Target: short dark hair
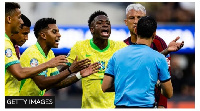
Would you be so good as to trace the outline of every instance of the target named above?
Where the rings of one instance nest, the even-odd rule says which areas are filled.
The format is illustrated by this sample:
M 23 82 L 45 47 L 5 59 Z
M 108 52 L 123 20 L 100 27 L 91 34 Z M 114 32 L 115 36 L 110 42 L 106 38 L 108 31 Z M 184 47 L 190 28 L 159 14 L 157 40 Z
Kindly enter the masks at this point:
M 24 26 L 30 27 L 31 25 L 31 21 L 23 14 L 21 14 L 21 19 L 23 20 L 24 24 L 20 25 L 23 27 Z
M 12 16 L 12 15 L 17 7 L 18 8 L 20 9 L 20 5 L 18 3 L 14 2 L 5 2 L 5 15 L 8 16 L 8 15 L 11 16 Z
M 48 28 L 48 25 L 51 24 L 56 24 L 56 20 L 53 18 L 41 18 L 43 19 L 39 19 L 35 24 L 34 29 L 34 33 L 37 39 L 38 37 L 38 35 L 42 29 L 44 29 Z
M 99 11 L 95 11 L 89 18 L 88 23 L 89 29 L 91 24 L 91 23 L 94 19 L 96 17 L 100 15 L 104 15 L 108 17 L 106 13 L 103 11 L 97 10 Z
M 157 23 L 154 18 L 153 18 L 149 16 L 145 16 L 141 18 L 140 18 L 137 25 L 137 35 L 141 37 L 142 38 L 150 38 L 156 30 L 157 28 Z

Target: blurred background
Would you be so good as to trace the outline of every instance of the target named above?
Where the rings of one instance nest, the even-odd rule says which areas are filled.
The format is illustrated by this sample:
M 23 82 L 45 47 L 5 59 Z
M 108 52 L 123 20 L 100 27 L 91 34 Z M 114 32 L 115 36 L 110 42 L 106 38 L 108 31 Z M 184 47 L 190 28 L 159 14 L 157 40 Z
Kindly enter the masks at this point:
M 184 40 L 185 44 L 183 48 L 177 52 L 171 53 L 171 73 L 174 92 L 174 96 L 168 100 L 168 108 L 194 108 L 195 100 L 195 2 L 137 2 L 145 6 L 147 11 L 147 15 L 153 16 L 157 20 L 158 24 L 157 35 L 164 39 L 167 44 L 178 36 L 182 37 L 179 41 Z M 31 31 L 29 35 L 29 40 L 19 49 L 21 54 L 28 47 L 36 43 L 36 39 L 33 33 L 33 27 L 36 21 L 41 18 L 46 17 L 51 17 L 57 19 L 57 24 L 60 30 L 61 36 L 61 40 L 58 49 L 53 49 L 56 56 L 62 54 L 67 55 L 71 48 L 78 40 L 82 40 L 89 39 L 92 37 L 89 30 L 87 20 L 88 22 L 89 17 L 94 11 L 101 10 L 106 12 L 111 22 L 112 28 L 112 33 L 109 39 L 118 40 L 123 40 L 130 36 L 128 29 L 124 24 L 125 14 L 125 10 L 128 5 L 135 2 L 70 2 L 18 2 L 21 6 L 21 11 L 31 20 L 32 24 Z M 56 108 L 81 108 L 81 100 L 82 90 L 81 81 L 80 81 L 68 87 L 58 90 L 53 89 L 48 91 L 45 96 L 55 95 L 56 99 Z

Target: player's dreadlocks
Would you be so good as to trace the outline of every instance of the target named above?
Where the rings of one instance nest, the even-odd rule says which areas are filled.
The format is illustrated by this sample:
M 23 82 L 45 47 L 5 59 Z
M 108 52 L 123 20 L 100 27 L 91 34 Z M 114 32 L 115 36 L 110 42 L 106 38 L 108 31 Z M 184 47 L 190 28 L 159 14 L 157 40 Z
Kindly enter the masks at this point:
M 99 11 L 95 11 L 89 18 L 88 23 L 89 29 L 91 24 L 91 23 L 94 19 L 96 17 L 100 15 L 104 15 L 108 17 L 106 13 L 102 11 L 98 10 Z
M 34 33 L 37 39 L 38 37 L 38 35 L 42 29 L 44 29 L 48 28 L 48 25 L 51 24 L 56 24 L 56 20 L 53 18 L 41 18 L 43 19 L 39 19 L 36 23 L 34 27 Z

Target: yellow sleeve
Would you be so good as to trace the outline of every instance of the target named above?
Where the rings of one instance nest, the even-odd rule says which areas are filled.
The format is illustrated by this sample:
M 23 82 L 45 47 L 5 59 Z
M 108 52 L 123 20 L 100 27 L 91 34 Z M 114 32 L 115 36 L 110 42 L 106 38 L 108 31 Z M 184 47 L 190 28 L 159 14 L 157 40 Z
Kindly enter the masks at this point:
M 50 76 L 54 76 L 59 74 L 59 69 L 58 71 L 57 67 L 53 68 L 51 68 L 51 71 Z
M 11 44 L 8 40 L 6 41 L 5 42 L 5 69 L 10 66 L 14 64 L 20 63 L 19 62 L 19 61 L 16 54 L 15 50 L 13 46 L 13 44 Z
M 21 56 L 20 58 L 20 62 L 22 67 L 31 67 L 30 63 L 31 57 L 31 55 L 34 55 L 32 53 L 28 53 L 24 52 Z
M 120 49 L 126 47 L 128 45 L 122 41 L 120 41 L 119 44 Z
M 38 55 L 36 49 L 35 51 L 32 47 L 27 49 L 26 49 L 24 53 L 22 54 L 20 58 L 20 62 L 22 67 L 35 67 L 41 64 L 40 58 L 36 55 Z M 46 75 L 47 71 L 46 73 L 46 70 L 42 72 L 37 75 Z
M 71 63 L 69 64 L 73 63 L 74 59 L 75 61 L 76 56 L 79 56 L 78 53 L 80 50 L 79 46 L 80 46 L 79 42 L 76 42 L 76 43 L 71 49 L 69 53 L 67 58 L 69 63 Z

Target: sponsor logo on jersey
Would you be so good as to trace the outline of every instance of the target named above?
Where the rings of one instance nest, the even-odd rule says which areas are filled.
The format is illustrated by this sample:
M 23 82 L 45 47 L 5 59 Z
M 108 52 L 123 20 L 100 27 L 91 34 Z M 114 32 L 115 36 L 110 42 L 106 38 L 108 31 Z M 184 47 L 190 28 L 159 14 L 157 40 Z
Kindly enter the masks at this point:
M 12 55 L 12 50 L 9 48 L 5 50 L 5 53 L 6 57 L 11 57 Z
M 32 60 L 31 58 L 30 64 L 33 68 L 34 67 L 38 66 L 38 60 L 34 58 Z

